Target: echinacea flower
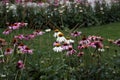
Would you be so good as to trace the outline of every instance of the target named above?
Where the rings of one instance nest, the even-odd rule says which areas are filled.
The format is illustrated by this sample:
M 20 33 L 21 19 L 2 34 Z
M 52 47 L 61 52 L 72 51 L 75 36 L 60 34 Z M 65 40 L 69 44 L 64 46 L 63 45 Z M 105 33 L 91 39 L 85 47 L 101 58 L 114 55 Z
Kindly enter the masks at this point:
M 30 39 L 29 35 L 25 35 L 24 38 L 24 40 L 30 40 Z
M 63 50 L 63 49 L 59 43 L 58 44 L 57 43 L 53 49 L 53 51 L 58 52 L 62 52 Z
M 19 43 L 18 48 L 21 49 L 26 47 L 27 46 L 22 43 Z
M 3 31 L 3 34 L 7 35 L 11 33 L 13 31 L 10 29 L 5 29 L 7 30 Z
M 66 38 L 65 38 L 63 33 L 60 33 L 57 38 L 56 41 L 60 43 L 67 41 L 66 40 Z
M 22 34 L 19 35 L 14 37 L 14 38 L 22 40 L 23 38 L 24 40 L 24 35 Z
M 22 48 L 22 52 L 25 53 L 29 54 L 33 54 L 33 50 L 26 46 L 23 50 Z
M 37 35 L 32 34 L 30 34 L 28 35 L 30 39 L 36 38 L 34 37 Z
M 75 54 L 77 51 L 76 50 L 72 48 L 72 47 L 71 45 L 68 49 L 67 53 L 66 54 L 67 56 Z
M 94 48 L 103 48 L 103 45 L 101 41 L 96 41 L 91 43 L 88 45 Z
M 54 32 L 55 32 L 53 36 L 56 38 L 58 37 L 58 35 L 62 33 L 63 32 L 61 32 L 57 29 L 55 29 Z
M 88 40 L 93 41 L 103 41 L 103 38 L 100 36 L 96 36 L 92 35 L 94 36 L 88 36 Z
M 71 36 L 76 37 L 81 35 L 83 33 L 81 32 L 76 31 L 72 33 L 71 32 Z
M 13 49 L 9 48 L 7 48 L 4 53 L 5 55 L 9 55 L 13 53 Z
M 11 27 L 11 29 L 16 30 L 20 28 L 20 26 L 16 24 L 13 24 Z
M 23 44 L 19 44 L 18 47 L 18 53 L 20 53 L 25 54 L 25 53 L 29 54 L 33 54 L 33 50 L 31 49 L 27 46 Z
M 74 42 L 74 40 L 73 40 L 68 37 L 67 36 L 65 43 L 69 44 L 73 44 Z
M 39 35 L 43 35 L 44 33 L 44 32 L 40 30 L 37 30 L 33 32 L 33 34 L 39 36 Z
M 70 48 L 68 47 L 72 47 L 73 46 L 67 43 L 63 43 L 62 47 L 64 50 L 68 50 Z
M 117 40 L 116 39 L 113 43 L 119 46 L 120 46 L 120 39 Z
M 79 52 L 77 56 L 80 57 L 84 55 L 84 52 Z
M 24 69 L 25 66 L 22 60 L 19 60 L 17 63 L 16 68 L 19 69 Z

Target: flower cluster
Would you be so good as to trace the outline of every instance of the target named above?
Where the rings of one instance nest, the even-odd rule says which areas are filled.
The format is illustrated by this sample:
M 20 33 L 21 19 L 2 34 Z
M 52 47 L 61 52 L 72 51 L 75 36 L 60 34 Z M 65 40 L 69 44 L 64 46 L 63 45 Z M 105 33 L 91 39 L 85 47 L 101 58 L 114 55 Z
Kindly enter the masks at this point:
M 14 30 L 20 29 L 22 27 L 27 26 L 27 23 L 21 22 L 15 22 L 17 23 L 12 24 L 9 26 L 8 27 L 4 32 L 3 30 L 3 34 L 8 35 L 9 34 Z
M 94 49 L 100 52 L 104 52 L 104 48 L 103 41 L 104 39 L 100 36 L 96 36 L 92 35 L 94 36 L 89 36 L 87 37 L 84 35 L 79 42 L 77 46 L 78 47 L 75 51 L 73 44 L 74 42 L 75 41 L 69 38 L 70 37 L 65 38 L 63 33 L 58 30 L 55 30 L 54 37 L 56 37 L 56 43 L 55 41 L 53 45 L 56 46 L 52 49 L 56 52 L 60 52 L 65 51 L 67 52 L 66 55 L 73 55 L 73 54 L 78 52 L 77 56 L 79 57 L 83 55 L 84 54 L 83 50 L 84 51 L 83 49 L 90 48 L 91 47 L 92 48 L 96 48 Z M 75 37 L 80 36 L 81 36 L 82 32 L 80 32 L 76 31 L 76 32 L 71 33 L 71 36 Z M 116 43 L 119 43 L 117 40 Z
M 35 31 L 31 34 L 26 35 L 22 34 L 15 36 L 14 38 L 21 40 L 25 39 L 23 40 L 29 40 L 35 38 L 36 36 L 43 35 L 45 33 L 43 31 L 37 30 Z
M 91 36 L 85 37 L 85 35 L 82 39 L 82 40 L 79 41 L 79 44 L 78 49 L 81 49 L 79 50 L 86 48 L 91 47 L 99 49 L 102 49 L 103 47 L 103 42 L 102 44 L 103 38 L 99 36 Z
M 21 43 L 20 43 L 17 48 L 19 50 L 17 52 L 20 54 L 33 54 L 33 49 L 31 49 L 27 46 Z
M 56 46 L 52 49 L 56 52 L 58 52 L 67 51 L 66 55 L 71 55 L 77 52 L 75 51 L 77 50 L 74 50 L 72 45 L 74 42 L 75 41 L 69 38 L 71 37 L 65 37 L 64 34 L 57 29 L 56 28 L 54 35 L 53 35 L 56 39 L 56 43 L 55 41 L 53 45 Z

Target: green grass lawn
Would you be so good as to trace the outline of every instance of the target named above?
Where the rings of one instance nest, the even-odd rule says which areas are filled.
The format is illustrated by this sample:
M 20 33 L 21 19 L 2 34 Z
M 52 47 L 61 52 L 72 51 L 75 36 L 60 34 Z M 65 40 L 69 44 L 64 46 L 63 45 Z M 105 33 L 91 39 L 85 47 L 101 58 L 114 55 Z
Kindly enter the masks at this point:
M 56 53 L 52 50 L 53 48 L 53 43 L 55 40 L 55 38 L 53 36 L 53 31 L 49 32 L 51 33 L 46 33 L 43 35 L 35 38 L 35 39 L 27 41 L 23 40 L 23 43 L 29 46 L 29 47 L 34 49 L 34 54 L 31 56 L 30 56 L 27 58 L 30 63 L 28 64 L 32 67 L 29 69 L 34 70 L 36 70 L 36 72 L 30 74 L 34 75 L 32 76 L 40 75 L 44 75 L 43 77 L 43 79 L 45 75 L 49 77 L 48 78 L 61 74 L 59 77 L 66 76 L 68 77 L 69 75 L 64 74 L 66 70 L 66 73 L 69 73 L 69 67 L 71 71 L 71 69 L 70 66 L 62 65 L 65 63 L 69 65 L 76 66 L 76 58 L 74 61 L 74 57 L 69 58 L 65 56 L 65 53 Z M 120 52 L 118 47 L 113 45 L 110 45 L 107 41 L 107 39 L 115 39 L 115 40 L 120 38 L 120 31 L 119 33 L 120 27 L 120 23 L 111 23 L 111 24 L 100 26 L 89 27 L 83 28 L 81 28 L 77 31 L 82 31 L 83 34 L 89 36 L 87 35 L 91 35 L 102 36 L 103 37 L 105 41 L 105 45 L 107 46 L 111 46 L 110 49 L 111 50 L 107 53 L 102 54 L 102 61 L 103 61 L 106 63 L 110 63 L 109 65 L 113 66 L 116 64 L 111 64 L 113 57 L 112 58 L 110 57 L 115 55 L 115 51 L 116 49 L 119 53 Z M 35 30 L 29 29 L 21 29 L 14 31 L 9 35 L 4 35 L 1 33 L 5 30 L 4 29 L 0 29 L 0 38 L 4 38 L 7 42 L 11 42 L 11 41 L 14 36 L 14 35 L 23 34 L 29 34 L 33 32 Z M 87 60 L 83 60 L 83 62 L 85 62 L 89 63 L 89 60 L 91 61 L 95 59 L 91 59 L 91 57 L 83 57 L 83 59 L 85 58 L 89 59 Z M 66 35 L 64 36 L 69 35 L 68 33 L 69 31 L 65 32 L 67 31 L 62 30 L 62 32 Z M 85 68 L 87 68 L 87 64 L 81 64 L 81 66 L 86 65 Z M 72 59 L 72 63 L 70 62 Z M 74 71 L 73 69 L 73 73 L 74 75 Z M 87 55 L 89 55 L 88 53 Z M 94 64 L 94 61 L 93 62 Z

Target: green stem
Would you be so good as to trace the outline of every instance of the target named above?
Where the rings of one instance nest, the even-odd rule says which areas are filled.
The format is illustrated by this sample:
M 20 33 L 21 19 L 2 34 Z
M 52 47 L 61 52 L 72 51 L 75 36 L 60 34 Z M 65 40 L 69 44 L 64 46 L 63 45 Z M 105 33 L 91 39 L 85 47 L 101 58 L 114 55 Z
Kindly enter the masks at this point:
M 0 49 L 1 53 L 2 56 L 3 54 L 3 61 L 4 59 L 4 54 L 2 50 L 3 49 Z
M 15 80 L 17 80 L 18 72 L 20 71 L 17 71 L 15 78 Z

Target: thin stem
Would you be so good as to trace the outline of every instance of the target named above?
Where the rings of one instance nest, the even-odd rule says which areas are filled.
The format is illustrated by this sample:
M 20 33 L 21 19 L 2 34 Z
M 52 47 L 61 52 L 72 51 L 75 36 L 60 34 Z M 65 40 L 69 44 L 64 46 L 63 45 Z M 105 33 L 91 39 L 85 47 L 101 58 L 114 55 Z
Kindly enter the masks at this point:
M 17 80 L 18 72 L 20 71 L 17 71 L 15 78 L 15 80 Z

